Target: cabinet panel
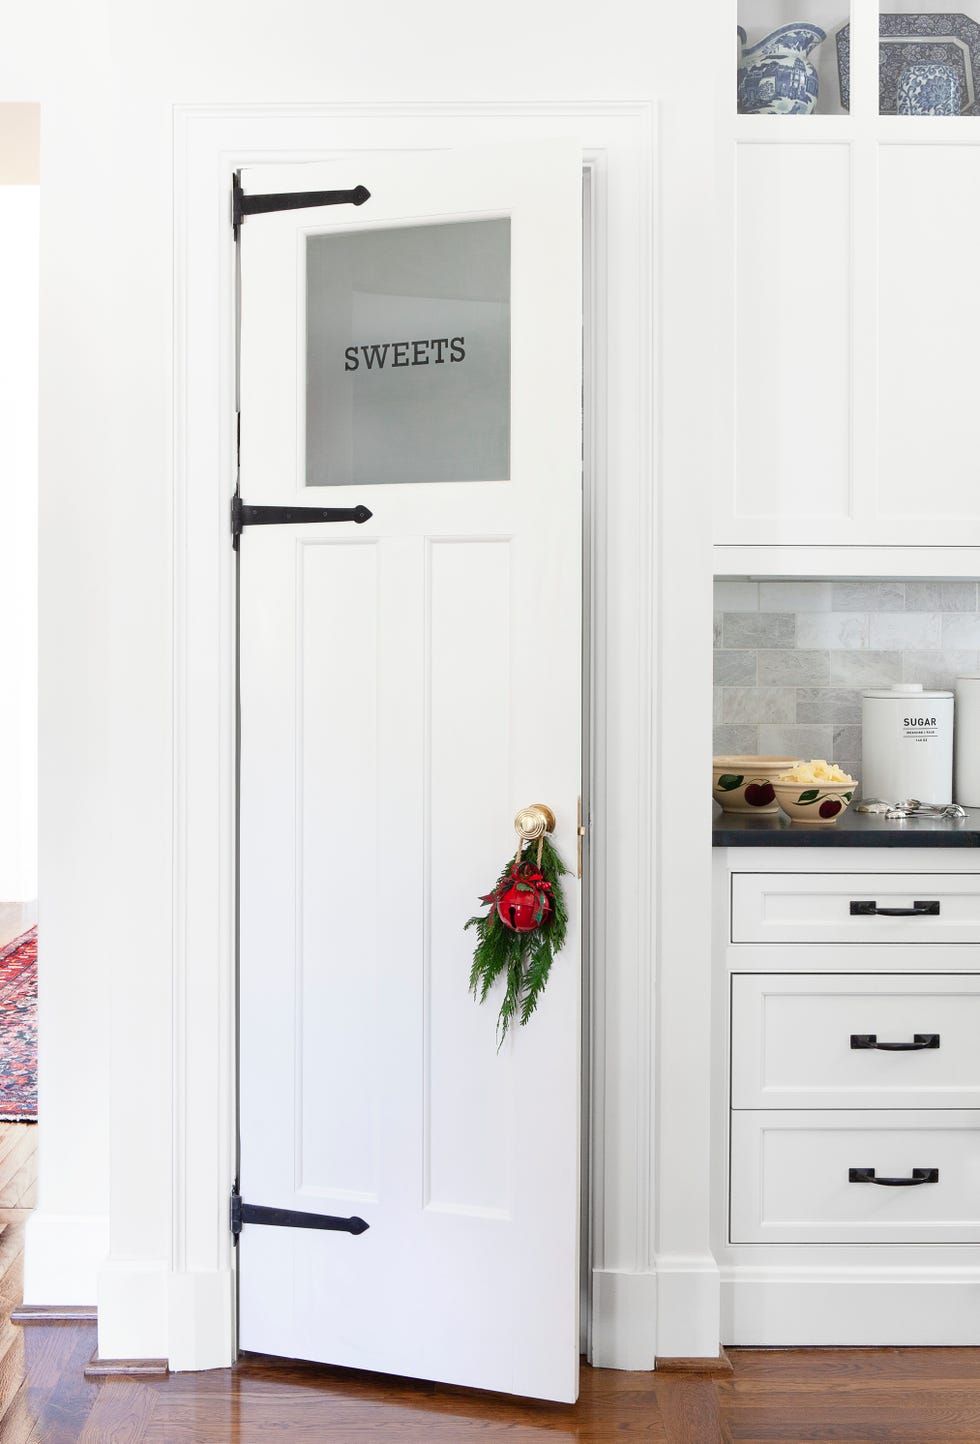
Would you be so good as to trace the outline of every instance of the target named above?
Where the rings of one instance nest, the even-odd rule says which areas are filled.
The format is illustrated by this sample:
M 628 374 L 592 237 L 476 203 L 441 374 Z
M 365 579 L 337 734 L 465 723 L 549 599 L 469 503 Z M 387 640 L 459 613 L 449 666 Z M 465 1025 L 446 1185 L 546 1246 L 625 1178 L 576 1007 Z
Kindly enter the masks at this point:
M 907 1243 L 980 1241 L 980 1113 L 972 1110 L 866 1111 L 816 1111 L 806 1112 L 737 1112 L 732 1114 L 731 1235 L 733 1243 Z M 876 1178 L 912 1179 L 916 1170 L 936 1170 L 938 1179 L 904 1186 L 888 1186 L 850 1180 L 851 1169 L 874 1170 Z
M 977 339 L 980 328 L 980 289 L 976 284 L 978 201 L 980 194 L 980 145 L 889 144 L 879 147 L 879 515 L 885 518 L 977 518 L 980 514 L 980 490 L 976 485 Z
M 732 941 L 736 943 L 837 944 L 958 944 L 980 942 L 980 874 L 924 874 L 843 872 L 823 874 L 791 873 L 736 873 L 732 875 Z M 935 910 L 914 916 L 894 916 L 852 912 L 852 904 L 910 911 L 920 904 L 931 904 Z
M 737 1109 L 808 1108 L 977 1108 L 980 1104 L 980 977 L 857 975 L 748 975 L 732 977 L 732 1106 Z
M 736 466 L 735 513 L 738 518 L 848 518 L 850 508 L 851 288 L 851 166 L 849 144 L 786 145 L 743 142 L 738 150 L 736 321 Z

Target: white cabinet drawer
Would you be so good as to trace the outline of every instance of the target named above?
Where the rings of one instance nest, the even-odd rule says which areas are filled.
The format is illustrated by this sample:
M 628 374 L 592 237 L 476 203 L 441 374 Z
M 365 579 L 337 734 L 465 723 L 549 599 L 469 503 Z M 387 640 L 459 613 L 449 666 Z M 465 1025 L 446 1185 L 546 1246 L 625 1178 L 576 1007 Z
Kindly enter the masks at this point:
M 731 1239 L 733 1243 L 877 1243 L 974 1242 L 980 1240 L 980 1111 L 821 1111 L 806 1112 L 734 1112 L 732 1116 Z M 874 1170 L 876 1178 L 913 1178 L 915 1171 L 938 1170 L 938 1180 L 898 1187 L 850 1180 L 850 1170 Z
M 980 943 L 980 874 L 866 873 L 733 873 L 731 933 L 732 943 L 822 944 L 835 943 L 895 944 Z M 913 910 L 917 904 L 930 904 L 931 911 L 917 915 L 891 916 L 867 911 L 872 905 L 880 909 Z
M 732 1106 L 737 1109 L 815 1108 L 980 1108 L 980 977 L 969 975 L 742 974 L 732 976 Z

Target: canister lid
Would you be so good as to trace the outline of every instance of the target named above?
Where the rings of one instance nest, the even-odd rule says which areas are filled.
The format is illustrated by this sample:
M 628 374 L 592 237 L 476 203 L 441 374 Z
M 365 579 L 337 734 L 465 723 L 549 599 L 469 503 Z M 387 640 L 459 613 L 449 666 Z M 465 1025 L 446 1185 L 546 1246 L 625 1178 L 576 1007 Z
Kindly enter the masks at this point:
M 955 695 L 950 691 L 934 690 L 926 691 L 921 684 L 911 683 L 894 684 L 890 689 L 866 690 L 861 693 L 864 698 L 885 699 L 899 701 L 906 701 L 910 698 L 935 699 L 946 699 L 951 698 Z

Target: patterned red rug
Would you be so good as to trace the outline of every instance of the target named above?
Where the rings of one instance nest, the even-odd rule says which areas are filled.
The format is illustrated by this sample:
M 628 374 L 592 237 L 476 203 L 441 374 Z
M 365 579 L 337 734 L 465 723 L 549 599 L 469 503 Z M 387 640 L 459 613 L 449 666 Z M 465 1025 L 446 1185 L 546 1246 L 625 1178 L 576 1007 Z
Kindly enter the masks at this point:
M 28 1122 L 37 1120 L 37 930 L 36 926 L 0 949 L 0 1121 L 17 1121 Z

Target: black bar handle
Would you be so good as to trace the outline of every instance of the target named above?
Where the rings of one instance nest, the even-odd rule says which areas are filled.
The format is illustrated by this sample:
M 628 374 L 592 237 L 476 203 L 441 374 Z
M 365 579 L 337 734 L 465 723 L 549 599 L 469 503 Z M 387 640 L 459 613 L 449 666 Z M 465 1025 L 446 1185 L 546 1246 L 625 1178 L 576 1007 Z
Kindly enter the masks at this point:
M 939 1182 L 939 1168 L 913 1168 L 911 1177 L 876 1177 L 875 1168 L 849 1168 L 848 1181 L 852 1183 L 868 1183 L 890 1187 L 903 1187 Z
M 940 901 L 914 901 L 912 908 L 897 908 L 879 907 L 875 901 L 850 901 L 850 916 L 886 916 L 890 917 L 935 916 L 940 914 Z
M 914 1033 L 912 1042 L 879 1042 L 876 1034 L 851 1034 L 850 1039 L 851 1050 L 872 1049 L 883 1051 L 916 1051 L 940 1048 L 940 1035 L 936 1033 Z

